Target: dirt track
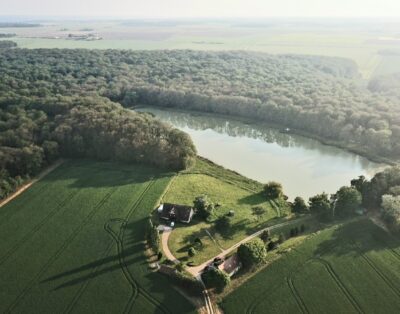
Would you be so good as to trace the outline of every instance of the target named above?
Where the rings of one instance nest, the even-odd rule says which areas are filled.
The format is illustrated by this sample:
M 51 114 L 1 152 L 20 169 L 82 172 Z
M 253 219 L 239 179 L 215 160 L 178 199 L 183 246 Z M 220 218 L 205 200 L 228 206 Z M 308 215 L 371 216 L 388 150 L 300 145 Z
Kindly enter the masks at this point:
M 19 188 L 13 193 L 9 196 L 0 202 L 0 207 L 4 206 L 5 205 L 12 200 L 21 194 L 30 187 L 30 186 L 38 181 L 62 164 L 65 161 L 61 159 L 56 162 L 55 163 L 44 170 L 37 176 L 29 182 L 28 183 L 23 185 Z

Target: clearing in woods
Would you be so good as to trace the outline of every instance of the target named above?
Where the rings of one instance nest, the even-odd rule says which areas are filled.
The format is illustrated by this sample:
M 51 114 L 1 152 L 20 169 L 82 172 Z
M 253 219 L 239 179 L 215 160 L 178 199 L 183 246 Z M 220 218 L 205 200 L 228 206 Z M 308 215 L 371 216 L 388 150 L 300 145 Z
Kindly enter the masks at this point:
M 150 313 L 195 312 L 194 307 L 175 290 L 171 288 L 166 277 L 149 271 L 144 252 L 145 221 L 165 190 L 173 175 L 148 167 L 84 161 L 68 161 L 38 182 L 18 197 L 0 209 L 0 281 L 3 287 L 0 291 L 0 312 L 28 313 L 33 311 L 43 313 L 81 313 L 86 312 L 123 313 Z
M 398 313 L 400 309 L 400 241 L 387 233 L 365 218 L 332 227 L 314 235 L 297 248 L 270 265 L 230 294 L 222 301 L 221 305 L 225 313 L 361 313 Z

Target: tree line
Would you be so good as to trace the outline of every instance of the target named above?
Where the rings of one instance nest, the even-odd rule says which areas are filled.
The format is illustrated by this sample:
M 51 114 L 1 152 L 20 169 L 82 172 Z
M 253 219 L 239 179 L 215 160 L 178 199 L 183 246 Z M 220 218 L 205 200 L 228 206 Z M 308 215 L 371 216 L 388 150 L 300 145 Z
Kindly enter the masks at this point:
M 34 173 L 37 164 L 21 167 L 25 159 L 50 160 L 55 151 L 62 154 L 102 158 L 126 159 L 180 167 L 190 163 L 195 151 L 190 140 L 179 132 L 137 113 L 130 113 L 115 103 L 128 107 L 138 105 L 150 105 L 181 108 L 244 117 L 264 122 L 271 122 L 302 131 L 368 155 L 397 159 L 400 152 L 400 108 L 397 93 L 393 92 L 390 84 L 370 84 L 369 88 L 359 86 L 357 68 L 353 62 L 339 58 L 308 56 L 279 55 L 245 52 L 205 52 L 185 50 L 153 51 L 63 49 L 7 49 L 0 49 L 0 95 L 2 147 L 2 165 L 19 151 L 25 149 L 23 154 L 19 152 L 14 167 L 22 171 L 10 171 L 21 176 Z M 107 150 L 100 153 L 99 145 L 110 145 Z M 126 136 L 132 140 L 122 139 L 118 136 Z M 79 103 L 78 99 L 92 99 Z M 372 87 L 384 85 L 385 89 Z M 133 127 L 124 128 L 124 123 Z M 111 128 L 119 128 L 115 133 Z
M 149 115 L 125 109 L 120 105 L 98 96 L 72 97 L 59 97 L 15 99 L 15 103 L 1 102 L 0 113 L 0 198 L 6 197 L 31 176 L 36 174 L 45 166 L 50 164 L 60 156 L 69 157 L 92 158 L 99 160 L 111 160 L 130 163 L 134 162 L 145 163 L 164 168 L 180 170 L 188 167 L 194 162 L 196 154 L 195 148 L 190 138 L 187 134 L 180 131 L 155 119 Z

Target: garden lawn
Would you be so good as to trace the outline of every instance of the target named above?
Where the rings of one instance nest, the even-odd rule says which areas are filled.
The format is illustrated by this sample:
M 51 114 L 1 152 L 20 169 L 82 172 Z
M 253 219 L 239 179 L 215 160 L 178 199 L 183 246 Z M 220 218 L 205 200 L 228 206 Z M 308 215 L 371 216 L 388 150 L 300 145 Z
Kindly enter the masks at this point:
M 269 225 L 276 223 L 278 214 L 261 192 L 263 188 L 261 184 L 241 176 L 205 160 L 199 159 L 195 168 L 179 175 L 174 179 L 162 201 L 169 203 L 192 205 L 196 196 L 205 195 L 215 204 L 221 205 L 216 207 L 214 220 L 218 217 L 226 215 L 233 209 L 234 215 L 231 219 L 231 228 L 222 234 L 216 231 L 212 222 L 205 222 L 194 216 L 193 221 L 189 224 L 178 223 L 170 236 L 168 245 L 174 256 L 182 261 L 191 261 L 197 264 L 205 261 L 220 253 L 222 249 L 227 249 L 252 233 Z M 187 252 L 196 238 L 200 238 L 203 244 L 194 257 L 189 259 Z M 260 207 L 264 209 L 256 215 L 253 207 Z

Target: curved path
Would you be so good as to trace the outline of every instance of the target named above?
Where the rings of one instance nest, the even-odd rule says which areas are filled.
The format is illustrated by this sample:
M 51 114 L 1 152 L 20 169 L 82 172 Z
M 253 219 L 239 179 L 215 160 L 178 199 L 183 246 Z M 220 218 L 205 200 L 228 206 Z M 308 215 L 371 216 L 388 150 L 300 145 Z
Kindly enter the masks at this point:
M 186 267 L 187 271 L 197 278 L 200 274 L 203 269 L 208 265 L 216 258 L 223 258 L 234 250 L 238 248 L 241 244 L 245 243 L 260 235 L 260 234 L 266 230 L 270 231 L 278 228 L 308 220 L 312 219 L 312 217 L 305 217 L 296 219 L 277 224 L 260 230 L 245 238 L 234 245 L 227 249 L 222 251 L 221 253 L 205 262 L 197 266 L 191 267 Z M 163 231 L 161 238 L 162 248 L 166 257 L 167 258 L 177 264 L 180 261 L 173 255 L 168 246 L 168 240 L 172 230 Z

